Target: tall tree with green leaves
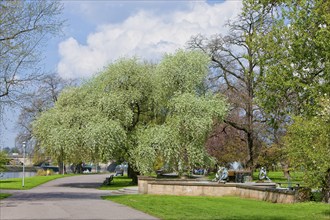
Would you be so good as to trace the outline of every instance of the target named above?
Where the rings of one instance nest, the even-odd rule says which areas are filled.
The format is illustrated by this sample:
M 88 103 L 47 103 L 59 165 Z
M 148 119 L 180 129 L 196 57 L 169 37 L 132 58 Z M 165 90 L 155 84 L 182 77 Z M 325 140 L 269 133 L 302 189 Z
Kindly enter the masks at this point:
M 84 86 L 80 88 L 72 88 L 64 91 L 60 96 L 54 107 L 47 111 L 43 112 L 39 118 L 34 123 L 34 134 L 40 144 L 46 151 L 50 155 L 57 160 L 60 167 L 64 161 L 80 165 L 84 162 L 98 162 L 110 157 L 112 154 L 113 147 L 120 146 L 125 138 L 125 132 L 118 122 L 109 118 L 104 117 L 98 108 L 98 98 L 97 94 L 93 93 L 90 88 Z
M 266 73 L 263 79 L 263 84 L 258 92 L 258 96 L 259 102 L 265 110 L 279 118 L 288 114 L 307 116 L 313 116 L 318 109 L 318 104 L 316 100 L 319 96 L 330 93 L 330 45 L 329 41 L 330 37 L 330 2 L 322 0 L 305 0 L 296 2 L 288 1 L 284 1 L 280 5 L 281 9 L 276 21 L 272 27 L 272 31 L 267 34 L 260 41 L 266 51 L 265 56 L 267 60 L 266 67 Z M 275 121 L 278 125 L 281 123 Z M 274 120 L 278 119 L 274 116 Z
M 260 104 L 263 108 L 272 118 L 273 128 L 285 133 L 287 124 L 292 123 L 288 128 L 284 143 L 293 166 L 303 167 L 306 175 L 305 180 L 310 187 L 319 187 L 323 189 L 326 200 L 329 201 L 329 162 L 327 158 L 329 154 L 328 123 L 327 116 L 320 116 L 319 112 L 329 108 L 327 98 L 330 92 L 330 2 L 321 0 L 305 0 L 296 2 L 290 1 L 281 1 L 279 13 L 271 31 L 260 41 L 266 53 L 265 72 L 262 85 L 257 95 Z
M 320 98 L 319 101 L 321 108 L 317 115 L 314 116 L 307 119 L 301 116 L 293 117 L 294 123 L 288 127 L 287 135 L 285 137 L 285 148 L 292 165 L 298 169 L 303 169 L 305 174 L 304 177 L 304 181 L 309 187 L 313 189 L 317 188 L 322 190 L 323 197 L 324 201 L 330 203 L 330 134 L 330 97 Z
M 204 148 L 207 138 L 216 122 L 222 121 L 227 111 L 227 105 L 221 96 L 211 94 L 207 89 L 206 80 L 208 72 L 209 58 L 197 51 L 188 52 L 180 51 L 173 55 L 167 55 L 157 67 L 156 74 L 156 81 L 155 99 L 157 114 L 157 120 L 152 124 L 142 130 L 137 148 L 133 149 L 134 154 L 139 156 L 136 159 L 136 163 L 139 169 L 145 173 L 151 170 L 151 165 L 157 163 L 156 158 L 162 158 L 163 163 L 169 165 L 170 170 L 181 173 L 185 170 L 198 166 L 208 165 L 215 162 L 209 155 Z M 143 159 L 148 155 L 155 155 L 147 160 Z
M 189 52 L 179 51 L 173 55 L 168 55 L 157 65 L 141 62 L 136 59 L 122 59 L 108 66 L 103 72 L 80 87 L 69 90 L 61 94 L 54 107 L 40 116 L 34 125 L 34 134 L 43 146 L 54 156 L 59 156 L 63 153 L 68 161 L 79 160 L 91 160 L 95 158 L 102 160 L 116 159 L 128 161 L 133 170 L 143 173 L 151 172 L 159 157 L 174 170 L 180 172 L 185 168 L 211 160 L 204 150 L 206 138 L 215 121 L 222 119 L 226 113 L 227 106 L 223 98 L 207 93 L 203 90 L 205 78 L 208 72 L 208 57 L 198 52 Z

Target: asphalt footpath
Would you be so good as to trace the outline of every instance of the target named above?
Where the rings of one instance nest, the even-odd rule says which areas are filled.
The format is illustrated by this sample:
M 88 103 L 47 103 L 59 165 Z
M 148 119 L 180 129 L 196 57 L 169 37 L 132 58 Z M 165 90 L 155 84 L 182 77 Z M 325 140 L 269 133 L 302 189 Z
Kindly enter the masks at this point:
M 109 195 L 113 192 L 106 190 L 95 189 L 100 186 L 109 174 L 95 174 L 91 175 L 84 175 L 68 177 L 57 179 L 29 190 L 12 190 L 1 190 L 1 193 L 9 193 L 14 195 L 0 201 L 0 220 L 7 220 L 19 219 L 30 220 L 37 220 L 41 219 L 48 220 L 76 220 L 80 219 L 99 220 L 111 219 L 122 220 L 135 220 L 158 219 L 154 217 L 126 206 L 109 201 L 101 199 L 101 196 Z

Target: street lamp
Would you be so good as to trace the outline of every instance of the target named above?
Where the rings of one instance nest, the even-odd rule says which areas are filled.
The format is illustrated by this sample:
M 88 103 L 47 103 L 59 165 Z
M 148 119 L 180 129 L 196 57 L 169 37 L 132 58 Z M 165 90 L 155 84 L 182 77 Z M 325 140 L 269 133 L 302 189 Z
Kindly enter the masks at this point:
M 23 144 L 23 174 L 22 183 L 22 187 L 26 186 L 25 185 L 24 181 L 25 175 L 25 156 L 26 142 L 21 143 Z

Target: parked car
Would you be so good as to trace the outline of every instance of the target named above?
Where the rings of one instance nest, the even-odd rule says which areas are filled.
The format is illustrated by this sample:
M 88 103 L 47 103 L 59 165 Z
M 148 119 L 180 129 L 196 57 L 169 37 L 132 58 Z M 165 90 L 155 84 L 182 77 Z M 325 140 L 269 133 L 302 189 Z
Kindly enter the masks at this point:
M 91 172 L 92 169 L 92 165 L 87 164 L 83 164 L 82 167 L 82 171 L 85 172 Z

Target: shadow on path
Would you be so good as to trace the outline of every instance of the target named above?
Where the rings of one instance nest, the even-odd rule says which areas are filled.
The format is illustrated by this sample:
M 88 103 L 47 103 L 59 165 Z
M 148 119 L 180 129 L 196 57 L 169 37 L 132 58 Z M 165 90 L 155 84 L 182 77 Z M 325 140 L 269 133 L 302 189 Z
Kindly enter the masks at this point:
M 97 189 L 108 175 L 107 174 L 86 175 L 67 177 L 54 180 L 29 190 L 9 192 L 12 196 L 1 201 L 0 210 L 0 220 L 28 220 L 32 219 L 37 220 L 57 220 L 61 219 L 74 220 L 100 219 L 104 220 L 111 219 L 116 220 L 120 219 L 124 220 L 139 219 L 157 219 L 157 218 L 123 205 L 101 199 L 101 196 L 107 195 L 111 195 L 112 191 L 100 190 Z
M 21 194 L 13 196 L 8 198 L 7 201 L 11 200 L 16 201 L 51 201 L 70 200 L 82 200 L 86 199 L 99 200 L 101 196 L 97 195 L 92 195 L 89 193 L 78 193 L 58 192 L 48 192 L 46 193 L 35 193 Z
M 92 188 L 96 189 L 100 187 L 103 184 L 99 183 L 84 182 L 86 183 L 77 182 L 79 183 L 66 183 L 57 185 L 57 187 L 65 187 L 80 188 Z

